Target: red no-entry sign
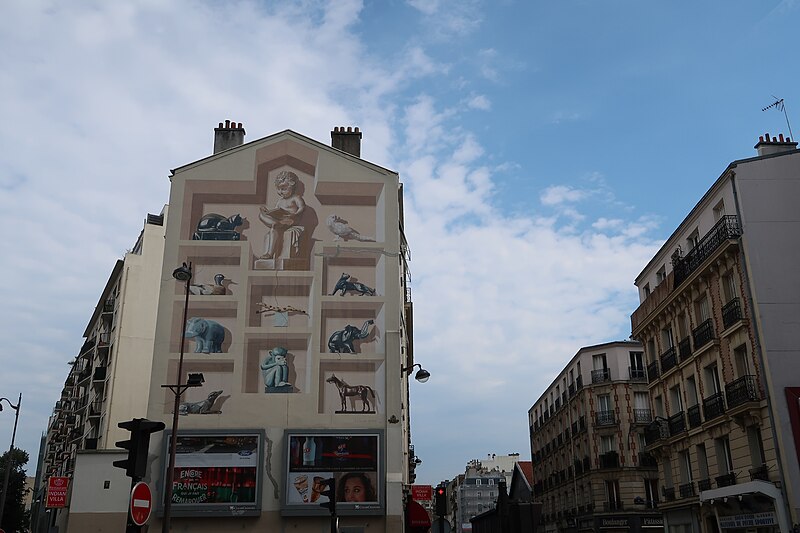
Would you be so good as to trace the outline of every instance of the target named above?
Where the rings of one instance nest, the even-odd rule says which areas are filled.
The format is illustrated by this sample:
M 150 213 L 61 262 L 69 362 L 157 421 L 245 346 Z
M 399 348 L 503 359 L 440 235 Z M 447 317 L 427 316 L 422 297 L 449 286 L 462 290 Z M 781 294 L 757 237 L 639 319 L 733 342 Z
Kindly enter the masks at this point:
M 145 524 L 150 517 L 152 506 L 152 493 L 148 484 L 144 482 L 137 482 L 134 486 L 131 492 L 130 507 L 131 518 L 136 525 L 141 526 Z

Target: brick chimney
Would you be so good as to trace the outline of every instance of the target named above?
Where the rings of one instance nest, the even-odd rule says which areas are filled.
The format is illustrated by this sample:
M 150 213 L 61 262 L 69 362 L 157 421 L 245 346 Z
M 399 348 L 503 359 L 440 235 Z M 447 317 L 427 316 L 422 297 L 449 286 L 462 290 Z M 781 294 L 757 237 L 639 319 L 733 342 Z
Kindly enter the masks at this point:
M 214 129 L 214 144 L 213 153 L 216 154 L 222 151 L 242 145 L 244 143 L 245 131 L 242 126 L 242 123 L 238 123 L 226 120 L 224 124 L 220 122 L 217 128 Z
M 334 129 L 331 133 L 331 146 L 360 158 L 360 151 L 362 135 L 358 127 L 353 128 L 348 126 L 347 128 L 343 127 L 334 127 Z
M 792 141 L 788 137 L 784 139 L 783 134 L 779 134 L 778 138 L 772 137 L 770 141 L 770 134 L 766 133 L 765 135 L 759 137 L 759 141 L 754 148 L 756 148 L 759 156 L 761 156 L 790 151 L 797 149 L 798 143 Z

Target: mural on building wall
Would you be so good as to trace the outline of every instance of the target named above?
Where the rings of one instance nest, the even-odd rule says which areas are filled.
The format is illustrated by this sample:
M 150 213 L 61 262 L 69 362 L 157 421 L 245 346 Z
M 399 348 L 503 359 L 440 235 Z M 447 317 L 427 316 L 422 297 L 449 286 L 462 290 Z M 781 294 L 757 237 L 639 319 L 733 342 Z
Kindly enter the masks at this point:
M 193 235 L 193 240 L 222 240 L 239 241 L 241 236 L 235 229 L 244 223 L 244 219 L 238 214 L 227 217 L 214 213 L 210 213 L 202 216 Z
M 282 393 L 293 392 L 293 388 L 292 384 L 288 382 L 289 378 L 289 365 L 287 360 L 288 350 L 283 347 L 276 347 L 268 352 L 268 355 L 260 367 L 264 384 L 264 393 Z
M 347 291 L 352 291 L 357 293 L 360 295 L 365 295 L 375 296 L 375 289 L 371 288 L 366 285 L 355 280 L 347 273 L 343 273 L 336 284 L 331 295 L 336 295 L 337 292 L 341 291 L 341 296 L 344 296 Z
M 370 326 L 374 324 L 374 320 L 370 319 L 365 321 L 361 328 L 348 324 L 344 329 L 335 331 L 329 338 L 328 343 L 328 347 L 331 353 L 357 353 L 353 343 L 357 340 L 366 339 L 370 333 Z
M 224 392 L 220 390 L 210 392 L 207 398 L 201 401 L 195 402 L 185 402 L 180 404 L 179 409 L 179 415 L 200 414 L 219 414 L 223 411 L 213 408 L 219 397 Z
M 362 236 L 359 232 L 351 227 L 348 221 L 335 214 L 330 214 L 326 220 L 326 224 L 329 229 L 335 236 L 334 240 L 337 241 L 342 240 L 347 241 L 352 240 L 364 242 L 373 242 L 376 240 L 371 237 Z
M 214 276 L 214 283 L 196 284 L 190 284 L 189 289 L 191 294 L 196 295 L 224 295 L 228 294 L 228 286 L 236 283 L 225 277 L 224 274 L 219 273 Z
M 375 412 L 369 399 L 371 395 L 373 401 L 378 401 L 374 391 L 369 385 L 350 385 L 333 374 L 325 382 L 330 383 L 337 387 L 341 403 L 341 410 L 334 412 L 339 413 L 351 413 L 356 412 L 353 404 L 354 410 L 348 411 L 347 407 L 347 398 L 357 398 L 361 400 L 362 406 L 361 413 L 370 414 L 374 414 Z
M 225 334 L 224 327 L 218 322 L 204 318 L 198 317 L 194 317 L 187 320 L 185 337 L 194 339 L 196 344 L 195 353 L 221 353 Z

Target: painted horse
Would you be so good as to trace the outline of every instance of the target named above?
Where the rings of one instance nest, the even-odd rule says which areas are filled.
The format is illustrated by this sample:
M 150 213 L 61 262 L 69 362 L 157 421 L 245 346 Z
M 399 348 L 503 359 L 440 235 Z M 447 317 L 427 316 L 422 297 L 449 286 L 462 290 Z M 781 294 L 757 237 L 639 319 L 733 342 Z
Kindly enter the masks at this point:
M 341 412 L 347 412 L 346 402 L 346 398 L 355 396 L 360 398 L 362 402 L 362 412 L 372 412 L 372 407 L 369 400 L 370 393 L 374 399 L 376 397 L 373 389 L 366 385 L 357 385 L 353 386 L 349 385 L 344 381 L 333 375 L 325 381 L 335 385 L 338 390 L 341 402 Z

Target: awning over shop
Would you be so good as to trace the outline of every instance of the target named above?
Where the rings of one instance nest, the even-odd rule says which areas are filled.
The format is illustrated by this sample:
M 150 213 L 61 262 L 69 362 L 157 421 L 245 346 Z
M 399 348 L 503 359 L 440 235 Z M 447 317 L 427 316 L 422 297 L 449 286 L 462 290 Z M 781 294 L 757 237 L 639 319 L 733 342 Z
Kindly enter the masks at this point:
M 730 498 L 735 498 L 739 500 L 746 497 L 756 495 L 761 495 L 765 496 L 773 501 L 774 510 L 777 517 L 777 524 L 780 528 L 780 532 L 790 532 L 792 529 L 788 518 L 785 511 L 785 507 L 783 497 L 781 491 L 773 484 L 769 482 L 760 480 L 756 480 L 748 482 L 699 492 L 699 499 L 700 505 L 709 504 L 713 505 L 725 502 Z M 715 510 L 719 522 L 722 517 L 720 524 L 726 523 L 723 517 Z
M 410 528 L 414 531 L 427 531 L 431 526 L 430 518 L 427 511 L 420 504 L 413 500 L 409 500 L 406 507 L 408 526 Z

